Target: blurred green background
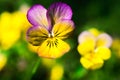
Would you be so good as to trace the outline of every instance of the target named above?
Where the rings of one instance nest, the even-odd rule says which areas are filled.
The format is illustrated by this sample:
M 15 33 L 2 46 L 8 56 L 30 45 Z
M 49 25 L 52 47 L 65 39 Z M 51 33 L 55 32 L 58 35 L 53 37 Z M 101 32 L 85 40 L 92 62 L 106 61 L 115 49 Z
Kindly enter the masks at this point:
M 6 58 L 4 58 L 0 57 L 0 65 L 4 65 L 0 69 L 0 80 L 120 80 L 120 28 L 120 0 L 69 0 L 0 0 L 0 35 L 1 36 L 5 37 L 5 41 L 4 38 L 0 38 L 0 54 Z M 30 7 L 35 4 L 40 4 L 47 8 L 48 8 L 52 3 L 60 1 L 66 3 L 71 7 L 73 11 L 73 15 L 72 20 L 74 21 L 75 25 L 75 30 L 73 34 L 70 38 L 66 40 L 70 45 L 71 46 L 71 50 L 60 58 L 51 60 L 49 59 L 40 58 L 30 47 L 28 43 L 25 38 L 26 32 L 26 31 L 30 26 L 30 24 L 26 23 L 28 22 L 24 23 L 26 20 L 26 15 L 21 16 L 25 18 L 25 19 L 19 17 L 19 14 L 15 13 L 17 11 L 26 14 L 26 12 L 23 12 L 23 9 L 27 10 Z M 83 31 L 91 28 L 97 28 L 97 29 L 105 32 L 110 34 L 113 38 L 113 42 L 116 37 L 118 41 L 117 46 L 118 44 L 117 49 L 111 48 L 112 52 L 112 54 L 111 58 L 107 61 L 105 61 L 104 65 L 101 69 L 95 70 L 87 70 L 82 67 L 79 61 L 80 60 L 80 56 L 77 50 L 78 41 L 78 35 Z M 13 31 L 18 30 L 17 32 L 12 32 L 14 33 L 18 33 L 15 35 L 20 35 L 19 39 L 13 41 L 13 45 L 10 41 L 11 41 L 9 37 L 12 33 L 11 34 L 12 29 Z M 4 17 L 9 14 L 14 14 L 14 12 L 16 16 L 15 19 L 13 17 L 9 18 L 15 22 L 15 26 L 13 21 L 12 27 L 10 27 L 9 24 L 6 19 L 8 19 Z M 18 26 L 16 26 L 16 22 L 18 19 L 18 22 L 21 22 L 20 28 L 14 28 Z M 6 49 L 5 43 L 7 45 L 6 41 L 8 41 L 8 43 L 11 43 L 9 48 Z M 9 26 L 9 28 L 7 27 L 5 28 L 1 27 L 4 24 Z M 8 30 L 4 36 L 3 33 L 7 30 Z M 58 77 L 55 79 L 51 77 Z M 14 36 L 13 39 L 15 39 Z M 4 42 L 4 44 L 1 43 Z

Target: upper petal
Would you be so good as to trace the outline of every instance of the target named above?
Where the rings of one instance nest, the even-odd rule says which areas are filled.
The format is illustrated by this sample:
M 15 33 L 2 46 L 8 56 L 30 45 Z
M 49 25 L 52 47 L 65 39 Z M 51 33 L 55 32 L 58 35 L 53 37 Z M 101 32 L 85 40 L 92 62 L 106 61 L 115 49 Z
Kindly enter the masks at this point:
M 61 21 L 60 21 L 54 25 L 54 28 L 53 26 L 52 32 L 53 32 L 55 37 L 60 37 L 58 38 L 63 39 L 67 38 L 74 29 L 74 27 L 75 29 L 74 24 L 72 20 L 63 20 Z
M 71 19 L 72 15 L 72 9 L 70 8 L 71 7 L 66 4 L 61 2 L 59 2 L 52 4 L 49 8 L 47 14 L 48 20 L 50 24 L 51 22 L 51 26 L 52 25 L 62 19 Z
M 87 43 L 85 42 L 93 44 L 95 46 L 96 39 L 94 35 L 87 31 L 85 31 L 81 33 L 78 37 L 78 42 L 81 43 Z
M 104 33 L 102 34 L 100 34 L 97 38 L 96 46 L 98 47 L 101 46 L 110 47 L 112 43 L 112 39 L 111 36 L 107 35 L 109 34 Z
M 48 38 L 48 32 L 45 28 L 38 26 L 34 27 L 29 28 L 28 32 L 27 30 L 27 38 L 28 42 L 35 46 L 39 46 L 41 43 L 42 42 Z
M 36 5 L 32 6 L 28 11 L 27 14 L 27 18 L 30 23 L 35 26 L 39 26 L 37 25 L 42 26 L 48 27 L 48 24 L 46 14 L 47 10 L 41 5 Z
M 38 55 L 42 57 L 51 58 L 58 58 L 62 56 L 64 54 L 70 50 L 70 46 L 65 42 L 57 38 L 48 38 L 48 39 L 44 41 L 38 49 Z M 63 48 L 63 46 L 64 46 L 64 47 Z

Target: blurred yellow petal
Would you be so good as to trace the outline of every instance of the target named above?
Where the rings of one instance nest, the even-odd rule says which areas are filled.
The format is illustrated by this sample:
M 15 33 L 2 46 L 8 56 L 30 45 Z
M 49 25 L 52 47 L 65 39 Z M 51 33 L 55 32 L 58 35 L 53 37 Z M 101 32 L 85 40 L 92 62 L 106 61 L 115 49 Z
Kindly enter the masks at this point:
M 3 54 L 0 53 L 0 72 L 6 64 L 7 60 L 7 57 Z
M 64 73 L 64 69 L 62 65 L 56 65 L 52 68 L 51 73 L 51 75 L 50 80 L 62 80 L 63 75 Z
M 38 51 L 39 56 L 43 57 L 52 58 L 56 58 L 60 57 L 64 54 L 70 50 L 70 46 L 65 42 L 60 39 L 56 38 L 49 38 L 43 42 L 39 48 Z
M 93 64 L 93 63 L 89 61 L 89 60 L 84 57 L 81 57 L 80 62 L 84 68 L 89 69 L 90 69 Z
M 95 43 L 96 39 L 95 39 L 94 35 L 93 35 L 89 32 L 87 31 L 85 31 L 81 33 L 78 38 L 78 42 L 81 43 L 88 42 L 89 44 L 89 42 L 95 45 Z
M 0 21 L 0 25 L 1 31 L 4 30 L 9 29 L 10 31 L 11 27 L 10 29 L 11 25 L 11 21 L 12 15 L 8 12 L 4 12 L 1 14 Z
M 20 37 L 20 31 L 19 30 L 13 31 L 15 30 L 11 30 L 7 32 L 6 31 L 2 33 L 4 34 L 1 34 L 2 39 L 1 40 L 1 44 L 2 48 L 6 50 L 10 48 L 11 46 L 15 44 L 15 43 Z
M 109 48 L 105 47 L 99 47 L 95 50 L 95 54 L 101 58 L 105 60 L 109 59 L 111 56 L 111 52 Z
M 77 48 L 77 49 L 79 53 L 79 54 L 83 55 L 87 55 L 86 54 L 94 52 L 95 45 L 92 43 L 88 42 L 84 42 L 84 43 L 79 44 Z
M 95 28 L 92 28 L 88 30 L 89 32 L 93 34 L 93 35 L 97 37 L 101 32 L 99 31 Z
M 104 62 L 103 61 L 102 59 L 97 56 L 93 53 L 92 54 L 88 54 L 81 58 L 80 61 L 84 68 L 85 67 L 87 69 L 92 69 L 92 70 L 101 68 L 102 67 Z
M 25 14 L 22 13 L 18 11 L 11 13 L 7 12 L 3 12 L 1 15 L 0 22 L 0 42 L 3 50 L 4 48 L 6 50 L 13 46 L 16 41 L 20 38 L 21 34 L 21 30 L 27 25 L 26 20 L 27 22 Z
M 116 50 L 120 49 L 120 39 L 119 38 L 114 38 L 116 39 L 113 39 L 112 47 L 115 51 Z
M 110 47 L 112 43 L 112 39 L 111 36 L 107 35 L 109 34 L 104 33 L 102 34 L 100 34 L 97 38 L 96 46 L 98 47 L 101 46 Z
M 24 21 L 25 17 L 25 14 L 24 14 L 20 12 L 15 12 L 11 15 L 13 16 L 12 19 L 14 21 L 10 21 L 12 22 L 12 27 L 17 28 L 21 30 L 24 25 L 23 26 L 25 19 Z M 15 26 L 17 27 L 14 27 Z
M 95 64 L 91 66 L 92 71 L 93 70 L 101 68 L 103 66 L 104 62 L 99 56 L 95 56 L 95 58 L 94 56 L 92 62 Z
M 64 20 L 60 21 L 54 25 L 53 30 L 52 30 L 54 34 L 54 36 L 58 38 L 63 39 L 67 38 L 73 30 L 74 28 L 74 23 L 70 20 Z

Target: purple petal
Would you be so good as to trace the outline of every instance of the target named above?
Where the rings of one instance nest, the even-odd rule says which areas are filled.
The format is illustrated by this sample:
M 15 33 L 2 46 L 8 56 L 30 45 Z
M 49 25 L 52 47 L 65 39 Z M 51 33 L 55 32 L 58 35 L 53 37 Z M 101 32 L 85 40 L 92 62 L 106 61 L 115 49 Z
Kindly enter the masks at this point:
M 48 25 L 46 14 L 47 10 L 41 5 L 35 5 L 31 7 L 28 11 L 27 16 L 28 20 L 32 25 L 37 26 L 43 26 L 47 27 Z
M 52 4 L 49 8 L 47 12 L 47 17 L 50 25 L 50 22 L 52 26 L 53 25 L 57 22 L 62 19 L 71 19 L 72 15 L 72 9 L 70 8 L 71 7 L 66 4 L 61 2 L 57 2 L 57 3 Z
M 27 38 L 28 42 L 35 46 L 39 46 L 47 37 L 48 39 L 48 31 L 43 27 L 38 26 L 34 26 L 34 27 L 29 28 L 27 32 Z

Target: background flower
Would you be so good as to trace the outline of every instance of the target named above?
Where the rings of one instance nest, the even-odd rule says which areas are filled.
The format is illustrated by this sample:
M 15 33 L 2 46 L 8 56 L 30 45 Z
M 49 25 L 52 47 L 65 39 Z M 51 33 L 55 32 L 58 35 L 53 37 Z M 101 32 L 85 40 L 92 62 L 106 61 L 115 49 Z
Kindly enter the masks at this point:
M 95 34 L 96 31 L 97 33 L 101 33 L 99 32 L 98 31 L 94 29 L 94 30 L 92 30 L 92 32 L 94 32 L 92 33 L 88 32 L 90 31 L 85 31 L 80 34 L 78 38 L 79 43 L 78 47 L 78 51 L 81 55 L 82 56 L 80 60 L 81 63 L 85 68 L 90 69 L 97 69 L 102 67 L 103 65 L 104 60 L 106 60 L 110 58 L 111 56 L 111 52 L 109 48 L 110 47 L 112 43 L 112 39 L 108 34 L 104 33 L 102 33 L 97 36 L 96 37 L 96 32 Z

